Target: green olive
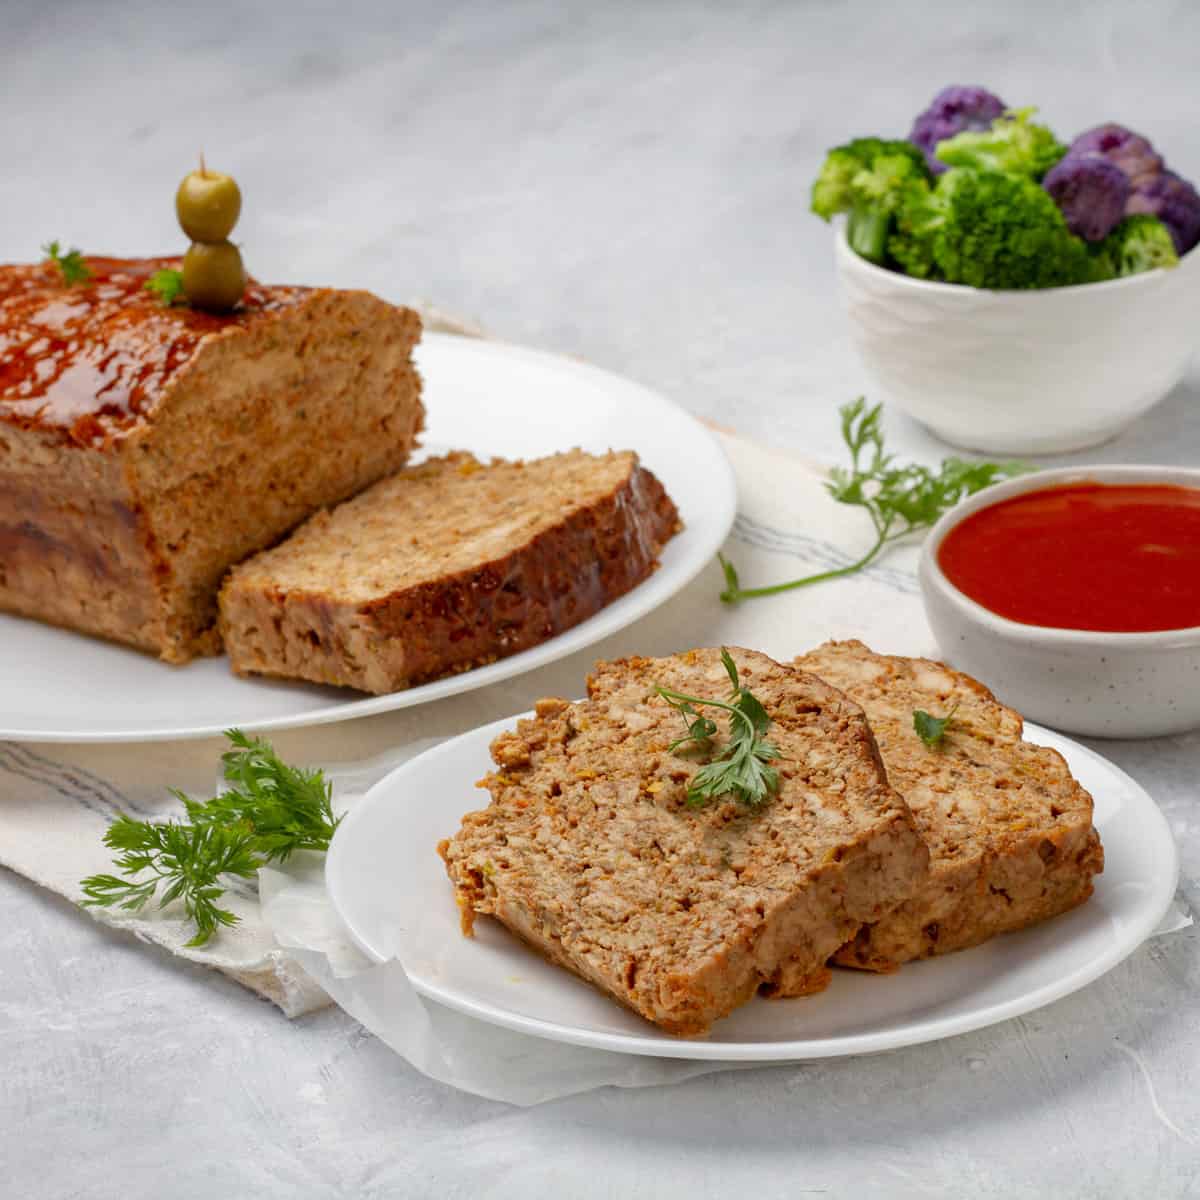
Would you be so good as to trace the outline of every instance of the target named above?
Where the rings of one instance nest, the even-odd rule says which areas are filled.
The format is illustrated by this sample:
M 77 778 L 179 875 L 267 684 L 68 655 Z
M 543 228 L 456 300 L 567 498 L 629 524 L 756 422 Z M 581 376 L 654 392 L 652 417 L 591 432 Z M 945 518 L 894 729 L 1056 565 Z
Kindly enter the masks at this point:
M 189 174 L 181 181 L 176 196 L 176 211 L 179 222 L 186 235 L 195 242 L 217 243 L 227 239 L 237 223 L 241 208 L 241 195 L 236 181 L 230 176 L 209 170 L 202 165 L 200 169 Z
M 213 312 L 223 312 L 232 309 L 243 297 L 247 279 L 239 249 L 227 240 L 214 243 L 194 242 L 185 255 L 182 266 L 183 289 L 190 304 L 195 308 Z

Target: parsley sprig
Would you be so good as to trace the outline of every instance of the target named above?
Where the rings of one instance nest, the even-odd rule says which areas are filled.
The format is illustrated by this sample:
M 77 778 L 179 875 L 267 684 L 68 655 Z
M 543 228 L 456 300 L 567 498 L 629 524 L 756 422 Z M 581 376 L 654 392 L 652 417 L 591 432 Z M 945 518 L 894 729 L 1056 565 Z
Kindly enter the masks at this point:
M 64 251 L 57 240 L 45 244 L 42 248 L 48 260 L 54 262 L 60 270 L 64 283 L 69 286 L 87 282 L 93 276 L 79 248 L 73 248 Z
M 172 792 L 185 808 L 186 821 L 142 822 L 122 814 L 106 830 L 104 843 L 120 854 L 113 861 L 120 874 L 96 874 L 81 881 L 85 904 L 139 912 L 156 897 L 159 908 L 180 899 L 196 933 L 186 945 L 203 946 L 219 928 L 237 924 L 237 915 L 215 903 L 225 891 L 221 877 L 253 878 L 261 865 L 286 859 L 297 849 L 326 850 L 341 818 L 333 817 L 330 785 L 320 770 L 300 770 L 281 761 L 267 741 L 249 737 L 237 729 L 226 732 L 232 748 L 222 756 L 224 778 L 231 784 L 229 790 L 207 801 L 198 801 L 177 790 Z
M 695 706 L 709 706 L 730 713 L 728 739 L 724 747 L 693 776 L 688 788 L 687 802 L 690 807 L 699 807 L 711 799 L 730 794 L 751 808 L 762 803 L 779 790 L 779 772 L 770 764 L 781 757 L 779 749 L 765 737 L 772 721 L 759 700 L 740 682 L 737 667 L 727 649 L 722 648 L 721 659 L 733 687 L 727 701 L 691 696 L 660 686 L 654 690 L 684 718 L 687 734 L 669 745 L 670 753 L 690 744 L 708 746 L 717 731 L 716 722 L 700 713 Z
M 914 729 L 920 739 L 927 747 L 934 748 L 942 743 L 947 729 L 959 705 L 955 704 L 944 717 L 937 717 L 923 710 L 918 709 L 913 711 L 913 723 Z
M 181 270 L 164 268 L 156 271 L 144 285 L 145 289 L 155 294 L 166 308 L 179 303 L 186 303 L 186 297 L 184 293 L 183 276 Z
M 993 483 L 1030 470 L 1024 463 L 968 461 L 954 457 L 945 459 L 937 470 L 920 464 L 896 465 L 892 456 L 884 452 L 884 437 L 881 425 L 882 405 L 868 407 L 863 397 L 841 407 L 841 434 L 851 454 L 850 468 L 834 468 L 826 488 L 837 502 L 866 509 L 875 531 L 875 542 L 861 558 L 848 565 L 782 583 L 754 588 L 742 588 L 735 565 L 720 555 L 726 585 L 719 598 L 729 605 L 750 598 L 772 595 L 855 573 L 870 564 L 892 543 L 931 526 L 956 503 Z

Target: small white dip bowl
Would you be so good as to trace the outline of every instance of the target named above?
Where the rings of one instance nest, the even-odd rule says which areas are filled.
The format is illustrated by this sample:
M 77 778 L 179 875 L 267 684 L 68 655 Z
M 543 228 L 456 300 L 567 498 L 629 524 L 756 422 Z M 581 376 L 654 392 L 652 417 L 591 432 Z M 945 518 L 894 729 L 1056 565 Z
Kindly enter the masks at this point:
M 1107 282 L 1042 290 L 992 291 L 915 279 L 871 264 L 848 247 L 844 225 L 836 229 L 836 256 L 840 290 L 856 348 L 884 396 L 952 445 L 993 454 L 1047 454 L 1079 450 L 1114 438 L 1180 382 L 1197 341 L 1197 314 L 1200 310 L 1200 249 L 1185 256 L 1175 269 L 1154 271 Z
M 942 517 L 929 534 L 920 559 L 919 576 L 927 619 L 947 662 L 984 682 L 1000 700 L 1032 720 L 1065 731 L 1094 737 L 1137 738 L 1174 734 L 1200 727 L 1200 627 L 1154 632 L 1116 633 L 1051 628 L 1022 624 L 997 615 L 968 597 L 950 582 L 938 564 L 938 553 L 945 536 L 966 517 L 997 502 L 1028 492 L 1083 482 L 1172 485 L 1200 488 L 1200 469 L 1123 465 L 1043 471 L 994 485 L 967 499 Z

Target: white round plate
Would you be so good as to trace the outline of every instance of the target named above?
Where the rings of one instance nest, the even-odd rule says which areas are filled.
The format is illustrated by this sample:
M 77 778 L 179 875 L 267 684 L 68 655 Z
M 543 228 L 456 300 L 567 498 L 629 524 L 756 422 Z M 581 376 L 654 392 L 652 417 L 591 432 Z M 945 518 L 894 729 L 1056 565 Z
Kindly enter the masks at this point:
M 654 391 L 592 366 L 516 346 L 447 335 L 426 334 L 415 356 L 424 379 L 428 426 L 423 442 L 428 452 L 462 447 L 484 457 L 536 457 L 577 446 L 592 452 L 632 448 L 663 483 L 678 506 L 686 528 L 664 548 L 659 569 L 649 579 L 587 621 L 544 644 L 484 667 L 379 698 L 306 683 L 236 678 L 224 658 L 203 659 L 173 668 L 137 651 L 0 613 L 0 739 L 80 742 L 151 740 L 212 736 L 232 726 L 265 730 L 339 721 L 435 700 L 510 678 L 591 645 L 652 611 L 682 589 L 716 555 L 732 524 L 737 500 L 733 475 L 715 436 L 679 407 Z
M 390 774 L 357 803 L 337 830 L 326 861 L 326 883 L 333 903 L 358 947 L 377 962 L 399 956 L 417 991 L 463 1013 L 522 1033 L 606 1050 L 677 1058 L 748 1061 L 795 1061 L 875 1052 L 964 1033 L 1031 1011 L 1077 990 L 1112 968 L 1135 949 L 1163 918 L 1176 889 L 1179 862 L 1169 827 L 1141 786 L 1100 756 L 1054 732 L 1027 725 L 1027 739 L 1058 750 L 1095 801 L 1095 823 L 1105 846 L 1106 865 L 1093 897 L 1078 909 L 1031 929 L 999 937 L 974 949 L 905 966 L 890 977 L 839 969 L 825 993 L 790 1001 L 755 999 L 716 1024 L 705 1040 L 678 1039 L 665 1034 L 567 972 L 546 962 L 488 917 L 477 920 L 474 940 L 461 936 L 453 891 L 434 846 L 457 830 L 462 814 L 486 806 L 487 796 L 472 785 L 489 769 L 488 742 L 517 718 L 483 727 L 430 750 Z

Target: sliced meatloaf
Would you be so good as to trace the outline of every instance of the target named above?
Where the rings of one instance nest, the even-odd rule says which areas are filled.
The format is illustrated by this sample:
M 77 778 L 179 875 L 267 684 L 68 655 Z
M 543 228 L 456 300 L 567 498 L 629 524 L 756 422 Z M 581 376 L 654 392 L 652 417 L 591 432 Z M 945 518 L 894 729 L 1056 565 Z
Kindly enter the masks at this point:
M 289 677 L 383 693 L 490 662 L 536 645 L 581 622 L 652 574 L 663 546 L 680 527 L 678 511 L 658 480 L 629 452 L 592 455 L 577 450 L 529 462 L 494 461 L 485 465 L 466 453 L 451 454 L 398 473 L 332 511 L 318 514 L 285 542 L 234 569 L 221 594 L 221 629 L 235 672 Z
M 1094 876 L 1103 869 L 1103 851 L 1092 821 L 1092 798 L 1073 778 L 1059 753 L 1024 741 L 1022 716 L 1001 704 L 977 681 L 934 661 L 875 654 L 859 641 L 831 642 L 795 660 L 798 667 L 818 674 L 863 707 L 875 735 L 892 785 L 906 798 L 931 853 L 930 874 L 915 894 L 880 921 L 866 925 L 834 957 L 837 964 L 887 972 L 905 962 L 969 947 L 1002 932 L 1019 929 L 1071 909 L 1091 896 Z M 917 708 L 941 717 L 954 710 L 941 744 L 928 748 L 914 731 L 913 714 Z
M 723 745 L 726 721 L 708 749 L 668 748 L 685 731 L 679 714 L 655 693 L 656 684 L 697 696 L 724 698 L 730 687 L 717 650 L 704 648 L 662 659 L 632 658 L 597 665 L 584 701 L 542 700 L 534 715 L 492 743 L 496 770 L 480 783 L 492 794 L 489 808 L 466 815 L 458 833 L 438 846 L 456 891 L 466 934 L 479 913 L 493 916 L 552 961 L 572 971 L 670 1033 L 699 1035 L 761 988 L 791 994 L 820 989 L 827 959 L 864 921 L 875 921 L 920 886 L 928 856 L 903 800 L 889 787 L 862 710 L 823 682 L 750 650 L 731 650 L 742 678 L 771 716 L 770 736 L 781 752 L 779 793 L 753 809 L 728 796 L 696 809 L 686 803 L 688 783 L 700 764 Z
M 273 543 L 313 511 L 345 498 L 406 463 L 424 416 L 411 351 L 421 332 L 417 315 L 362 292 L 250 285 L 239 308 L 225 316 L 166 306 L 144 286 L 157 269 L 179 267 L 178 259 L 88 259 L 89 281 L 67 287 L 55 265 L 0 266 L 0 609 L 134 645 L 174 663 L 218 649 L 216 592 L 230 564 Z

